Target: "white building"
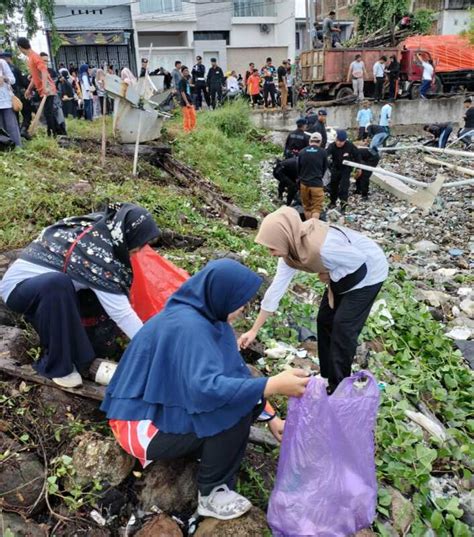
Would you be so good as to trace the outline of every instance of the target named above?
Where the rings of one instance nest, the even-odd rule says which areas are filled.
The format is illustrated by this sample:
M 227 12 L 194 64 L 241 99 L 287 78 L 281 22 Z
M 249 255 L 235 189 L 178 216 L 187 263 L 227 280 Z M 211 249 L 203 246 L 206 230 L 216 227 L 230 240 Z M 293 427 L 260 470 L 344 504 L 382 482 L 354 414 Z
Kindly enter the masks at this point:
M 174 61 L 179 60 L 190 67 L 194 64 L 196 55 L 202 55 L 204 64 L 208 66 L 211 57 L 216 57 L 223 70 L 232 69 L 244 74 L 249 62 L 254 62 L 259 68 L 263 65 L 267 56 L 272 57 L 274 64 L 278 65 L 283 58 L 295 58 L 295 19 L 294 15 L 295 5 L 294 0 L 235 0 L 230 1 L 190 0 L 140 0 L 130 4 L 137 49 L 139 58 L 150 56 L 150 68 L 154 69 L 161 66 L 169 70 L 174 67 Z

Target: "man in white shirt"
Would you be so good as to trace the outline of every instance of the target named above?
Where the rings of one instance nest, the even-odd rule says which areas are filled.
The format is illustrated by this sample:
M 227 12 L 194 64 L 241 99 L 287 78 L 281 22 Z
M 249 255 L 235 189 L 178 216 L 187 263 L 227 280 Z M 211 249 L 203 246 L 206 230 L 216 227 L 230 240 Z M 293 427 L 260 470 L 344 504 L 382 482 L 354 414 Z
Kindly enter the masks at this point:
M 382 56 L 378 61 L 374 63 L 373 70 L 374 82 L 375 86 L 374 97 L 376 102 L 380 101 L 383 97 L 383 89 L 385 78 L 385 65 L 387 61 L 387 56 Z
M 430 88 L 433 80 L 434 74 L 434 68 L 430 59 L 429 61 L 425 61 L 422 55 L 418 52 L 417 57 L 420 62 L 423 69 L 421 86 L 420 87 L 420 99 L 427 99 L 426 95 Z
M 364 79 L 367 75 L 365 65 L 360 54 L 357 54 L 354 61 L 350 64 L 347 77 L 347 81 L 352 83 L 354 93 L 356 96 L 358 101 L 364 101 Z
M 388 103 L 387 103 L 381 108 L 380 115 L 379 125 L 385 128 L 388 135 L 389 133 L 390 135 L 390 129 L 392 114 L 392 104 Z

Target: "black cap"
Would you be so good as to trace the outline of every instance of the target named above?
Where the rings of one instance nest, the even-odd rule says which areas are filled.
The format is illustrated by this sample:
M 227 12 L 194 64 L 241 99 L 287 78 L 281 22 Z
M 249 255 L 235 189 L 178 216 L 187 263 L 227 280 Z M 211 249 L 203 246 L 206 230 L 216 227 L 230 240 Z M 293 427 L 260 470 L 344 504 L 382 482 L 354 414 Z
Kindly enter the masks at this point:
M 211 58 L 210 61 L 212 63 L 217 63 L 217 59 L 215 58 Z
M 325 109 L 321 109 L 319 110 L 318 111 L 318 115 L 328 116 L 327 115 L 327 111 Z
M 298 120 L 297 118 L 296 125 L 299 127 L 307 124 L 307 120 L 304 118 L 299 118 Z

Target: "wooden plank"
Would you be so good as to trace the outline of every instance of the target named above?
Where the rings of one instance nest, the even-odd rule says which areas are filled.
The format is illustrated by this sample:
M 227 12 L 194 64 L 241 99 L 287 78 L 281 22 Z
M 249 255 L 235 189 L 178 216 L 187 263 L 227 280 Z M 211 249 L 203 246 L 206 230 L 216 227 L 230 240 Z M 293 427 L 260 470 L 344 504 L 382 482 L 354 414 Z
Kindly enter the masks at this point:
M 13 359 L 8 351 L 4 351 L 0 353 L 0 372 L 18 378 L 38 384 L 44 385 L 70 393 L 98 401 L 102 401 L 105 395 L 106 387 L 84 379 L 82 387 L 76 388 L 65 388 L 56 384 L 51 380 L 40 375 L 35 371 L 31 365 L 23 365 L 18 363 Z M 268 430 L 253 425 L 250 432 L 249 441 L 258 445 L 262 445 L 274 448 L 280 445 Z

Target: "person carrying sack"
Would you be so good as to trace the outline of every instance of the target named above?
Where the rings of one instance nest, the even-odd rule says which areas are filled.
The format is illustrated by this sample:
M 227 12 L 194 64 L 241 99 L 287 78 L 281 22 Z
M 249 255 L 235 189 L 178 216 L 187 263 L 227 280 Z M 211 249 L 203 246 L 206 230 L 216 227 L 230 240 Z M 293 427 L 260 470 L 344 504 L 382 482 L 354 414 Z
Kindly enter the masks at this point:
M 374 241 L 355 231 L 345 228 L 332 226 L 313 218 L 303 223 L 295 209 L 288 207 L 283 207 L 264 218 L 254 242 L 268 248 L 270 255 L 279 257 L 276 274 L 262 301 L 260 312 L 251 329 L 239 338 L 240 348 L 247 348 L 255 339 L 260 329 L 276 310 L 292 279 L 298 270 L 318 274 L 321 281 L 327 284 L 319 309 L 317 320 L 318 350 L 322 377 L 329 380 L 328 390 L 331 394 L 343 378 L 350 376 L 358 339 L 373 304 L 388 274 L 388 263 L 382 250 Z

